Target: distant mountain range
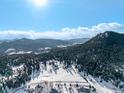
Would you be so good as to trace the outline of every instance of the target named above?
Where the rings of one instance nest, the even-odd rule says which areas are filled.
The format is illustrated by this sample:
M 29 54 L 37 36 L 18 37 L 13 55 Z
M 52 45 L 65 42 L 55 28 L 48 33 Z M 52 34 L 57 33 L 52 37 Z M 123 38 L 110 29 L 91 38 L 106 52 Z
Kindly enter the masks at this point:
M 8 40 L 0 41 L 0 53 L 4 53 L 4 52 L 12 49 L 18 51 L 36 51 L 41 48 L 49 47 L 51 48 L 63 45 L 64 46 L 72 45 L 74 44 L 83 43 L 87 41 L 89 39 L 87 38 L 78 39 L 68 40 L 62 40 L 48 39 L 37 39 L 35 40 L 23 38 L 22 39 L 12 40 Z

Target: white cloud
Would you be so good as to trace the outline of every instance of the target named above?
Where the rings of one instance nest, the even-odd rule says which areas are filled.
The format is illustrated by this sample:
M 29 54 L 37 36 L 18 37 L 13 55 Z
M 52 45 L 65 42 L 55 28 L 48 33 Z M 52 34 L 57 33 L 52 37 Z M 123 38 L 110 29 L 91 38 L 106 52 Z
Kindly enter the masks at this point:
M 105 31 L 115 31 L 122 32 L 123 29 L 124 31 L 124 25 L 117 23 L 102 23 L 94 26 L 88 27 L 68 28 L 70 27 L 64 28 L 60 31 L 48 31 L 44 32 L 30 31 L 16 31 L 12 30 L 4 31 L 0 31 L 0 39 L 9 39 L 24 38 L 28 38 L 33 39 L 44 38 L 59 39 L 67 39 L 82 38 L 91 37 L 99 33 L 101 33 Z

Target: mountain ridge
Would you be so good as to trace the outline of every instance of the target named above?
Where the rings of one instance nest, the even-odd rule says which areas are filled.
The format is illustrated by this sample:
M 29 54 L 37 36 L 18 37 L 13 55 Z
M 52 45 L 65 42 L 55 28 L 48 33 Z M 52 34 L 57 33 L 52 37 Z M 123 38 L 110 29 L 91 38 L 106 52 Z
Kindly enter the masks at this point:
M 0 53 L 3 53 L 9 49 L 12 48 L 18 51 L 34 51 L 32 52 L 37 51 L 39 50 L 37 49 L 48 47 L 52 48 L 55 47 L 62 45 L 65 46 L 71 45 L 79 43 L 83 43 L 86 42 L 87 39 L 82 39 L 84 38 L 80 39 L 83 40 L 81 41 L 78 39 L 73 40 L 75 41 L 69 40 L 64 40 L 50 39 L 33 39 L 35 40 L 31 39 L 23 38 L 21 39 L 12 40 L 8 41 L 10 40 L 5 41 L 1 41 L 0 46 Z

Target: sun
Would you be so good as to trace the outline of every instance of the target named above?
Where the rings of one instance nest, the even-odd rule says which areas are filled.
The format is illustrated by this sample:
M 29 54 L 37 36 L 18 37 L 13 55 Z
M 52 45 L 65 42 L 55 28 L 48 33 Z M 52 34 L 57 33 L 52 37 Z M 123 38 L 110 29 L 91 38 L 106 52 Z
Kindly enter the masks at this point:
M 47 5 L 47 0 L 30 0 L 30 2 L 34 5 L 32 6 L 39 7 L 43 7 Z

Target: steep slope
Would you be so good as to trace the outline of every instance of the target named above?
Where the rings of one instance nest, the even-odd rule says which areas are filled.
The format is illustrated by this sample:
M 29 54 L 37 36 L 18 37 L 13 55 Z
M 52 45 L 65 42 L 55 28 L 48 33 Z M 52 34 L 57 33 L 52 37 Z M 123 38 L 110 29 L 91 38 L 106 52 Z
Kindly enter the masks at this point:
M 70 64 L 70 62 L 74 61 L 75 64 L 75 61 L 77 65 L 80 65 L 80 70 L 86 71 L 94 76 L 96 76 L 103 79 L 107 81 L 111 81 L 111 82 L 119 87 L 122 87 L 121 83 L 122 85 L 124 81 L 123 69 L 124 65 L 124 35 L 122 34 L 117 33 L 109 31 L 107 31 L 107 32 L 99 34 L 95 37 L 83 44 L 79 45 L 77 45 L 61 49 L 56 49 L 51 51 L 51 55 L 54 55 L 58 60 L 62 61 L 64 60 L 66 64 Z

